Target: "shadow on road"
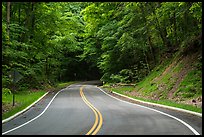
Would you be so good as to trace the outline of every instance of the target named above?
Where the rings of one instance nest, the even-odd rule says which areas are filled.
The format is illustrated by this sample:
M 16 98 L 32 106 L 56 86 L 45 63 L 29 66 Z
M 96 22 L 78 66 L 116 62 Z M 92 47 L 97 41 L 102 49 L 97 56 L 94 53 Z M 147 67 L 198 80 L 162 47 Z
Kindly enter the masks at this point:
M 102 86 L 103 84 L 103 82 L 99 80 L 91 80 L 93 81 L 88 81 L 80 82 L 72 85 L 93 85 Z

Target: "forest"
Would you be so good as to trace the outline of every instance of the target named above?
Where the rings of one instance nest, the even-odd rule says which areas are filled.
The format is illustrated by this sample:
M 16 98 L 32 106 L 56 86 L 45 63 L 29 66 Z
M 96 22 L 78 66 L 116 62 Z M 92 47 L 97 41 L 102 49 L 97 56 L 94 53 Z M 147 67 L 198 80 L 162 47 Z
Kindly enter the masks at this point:
M 67 81 L 79 81 L 99 79 L 105 83 L 138 83 L 150 74 L 153 69 L 160 64 L 167 58 L 171 58 L 178 50 L 181 55 L 186 55 L 201 50 L 202 28 L 202 2 L 2 2 L 2 88 L 11 88 L 12 81 L 8 74 L 15 68 L 23 77 L 17 84 L 18 90 L 33 89 L 37 89 L 47 85 L 54 85 L 58 82 Z

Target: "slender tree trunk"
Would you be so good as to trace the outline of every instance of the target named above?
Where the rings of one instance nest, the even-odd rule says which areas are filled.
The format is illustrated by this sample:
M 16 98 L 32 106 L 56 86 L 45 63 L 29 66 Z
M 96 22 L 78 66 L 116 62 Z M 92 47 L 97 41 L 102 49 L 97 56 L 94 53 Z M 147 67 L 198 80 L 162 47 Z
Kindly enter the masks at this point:
M 175 44 L 176 46 L 178 42 L 177 37 L 177 33 L 176 20 L 176 12 L 174 7 L 173 20 L 173 22 L 174 26 L 173 24 L 174 28 L 174 36 L 175 40 Z
M 159 21 L 155 12 L 155 10 L 152 4 L 149 5 L 151 6 L 154 16 L 155 16 L 156 24 L 155 25 L 157 29 L 158 29 L 160 33 L 159 33 L 164 44 L 167 48 L 171 47 L 171 44 L 167 37 L 167 33 L 166 28 L 165 26 L 161 26 L 160 22 Z M 158 1 L 158 6 L 160 6 L 160 4 Z
M 31 18 L 31 31 L 30 38 L 31 40 L 34 36 L 34 31 L 35 27 L 34 29 L 35 25 L 35 12 L 34 14 L 35 10 L 35 7 L 34 6 L 35 2 L 32 2 L 31 5 L 31 9 L 32 13 Z
M 31 7 L 32 9 L 30 2 L 27 2 L 26 5 L 27 7 L 25 11 L 26 12 L 25 15 L 26 13 L 25 18 L 25 28 L 29 30 L 29 31 L 28 31 L 25 33 L 23 33 L 22 38 L 22 42 L 27 42 L 28 41 L 30 37 L 30 27 L 31 17 L 30 17 L 32 13 L 31 12 Z
M 20 26 L 21 24 L 21 4 L 19 2 L 18 13 L 18 22 Z M 20 33 L 18 37 L 19 43 L 21 40 Z
M 189 31 L 191 28 L 188 26 L 192 25 L 189 19 L 189 10 L 192 4 L 191 2 L 186 2 L 186 7 L 183 18 L 184 18 L 184 34 L 187 34 L 188 37 Z
M 155 57 L 153 50 L 153 44 L 151 38 L 151 36 L 149 32 L 149 28 L 146 17 L 147 16 L 145 12 L 145 9 L 143 8 L 145 8 L 143 4 L 141 3 L 142 16 L 144 21 L 145 21 L 145 23 L 147 34 L 146 33 L 148 43 L 149 45 L 150 53 L 152 57 L 154 64 L 155 66 L 156 62 Z
M 49 82 L 49 62 L 48 61 L 49 57 L 46 57 L 45 62 L 45 74 L 46 82 Z
M 9 27 L 10 23 L 10 14 L 11 2 L 7 2 L 7 32 L 8 38 L 8 42 L 9 44 L 10 36 L 10 31 Z
M 150 73 L 150 69 L 147 57 L 147 55 L 146 55 L 144 50 L 143 49 L 143 54 L 144 54 L 147 67 L 148 71 L 148 75 Z

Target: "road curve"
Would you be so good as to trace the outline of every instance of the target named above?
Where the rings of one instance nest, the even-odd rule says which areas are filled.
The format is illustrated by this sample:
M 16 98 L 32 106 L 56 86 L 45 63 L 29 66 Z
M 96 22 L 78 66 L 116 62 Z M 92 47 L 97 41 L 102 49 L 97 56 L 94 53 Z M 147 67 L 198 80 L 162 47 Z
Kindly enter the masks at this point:
M 144 107 L 144 106 L 127 103 L 110 96 L 101 89 L 93 85 L 88 85 L 92 83 L 80 83 L 78 84 L 74 84 L 54 94 L 50 93 L 40 101 L 34 106 L 27 111 L 10 121 L 2 124 L 2 134 L 5 135 L 90 135 L 94 134 L 101 135 L 188 135 L 201 134 L 190 125 L 184 121 L 171 115 L 165 113 L 151 108 Z

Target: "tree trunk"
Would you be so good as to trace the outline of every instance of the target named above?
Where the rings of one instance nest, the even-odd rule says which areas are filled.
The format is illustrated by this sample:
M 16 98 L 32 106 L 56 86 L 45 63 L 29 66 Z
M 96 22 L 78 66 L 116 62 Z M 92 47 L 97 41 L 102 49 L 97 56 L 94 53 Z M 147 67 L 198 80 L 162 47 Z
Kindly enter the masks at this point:
M 155 12 L 155 10 L 152 4 L 149 5 L 151 6 L 154 16 L 155 16 L 156 24 L 155 25 L 157 29 L 158 29 L 160 33 L 159 33 L 164 44 L 168 49 L 171 47 L 171 44 L 168 38 L 167 39 L 167 35 L 166 26 L 161 26 L 160 22 L 159 21 Z M 159 8 L 160 4 L 158 1 L 158 6 Z
M 7 2 L 7 29 L 8 41 L 11 39 L 10 38 L 10 31 L 9 27 L 10 23 L 10 14 L 11 2 Z M 8 43 L 9 43 L 9 42 L 8 42 Z
M 31 5 L 29 1 L 27 4 L 26 2 L 27 9 L 24 11 L 26 12 L 25 15 L 26 13 L 25 18 L 25 28 L 29 30 L 30 30 L 30 24 L 31 20 L 30 22 L 31 18 L 30 16 L 31 14 Z M 30 37 L 30 31 L 27 32 L 22 34 L 22 39 L 21 37 L 22 40 L 21 41 L 26 43 L 26 41 L 27 43 Z
M 148 43 L 149 45 L 150 53 L 152 57 L 154 65 L 156 64 L 155 56 L 153 50 L 153 44 L 151 38 L 151 36 L 149 32 L 149 27 L 147 23 L 146 15 L 145 11 L 144 7 L 145 8 L 142 4 L 141 2 L 141 4 L 142 16 L 145 22 L 145 23 L 147 34 L 146 33 Z
M 184 34 L 187 34 L 184 36 L 188 35 L 187 36 L 189 35 L 189 30 L 192 29 L 188 26 L 192 25 L 189 19 L 189 10 L 192 4 L 191 2 L 186 2 L 186 7 L 183 18 L 184 18 L 184 27 L 183 25 L 184 29 Z
M 31 40 L 34 36 L 34 32 L 35 22 L 35 12 L 34 14 L 35 10 L 35 7 L 34 6 L 35 2 L 32 2 L 31 5 L 31 13 L 32 11 L 31 20 L 31 31 L 30 38 Z
M 174 35 L 175 41 L 175 45 L 177 45 L 178 41 L 177 37 L 177 33 L 176 20 L 176 12 L 174 8 L 173 20 L 174 28 Z
M 146 55 L 144 50 L 143 49 L 143 53 L 145 57 L 145 61 L 147 66 L 148 71 L 148 75 L 150 73 L 150 69 L 147 57 L 147 55 Z
M 18 22 L 20 26 L 21 24 L 21 18 L 20 20 L 21 16 L 21 4 L 19 4 L 18 11 Z M 20 37 L 20 33 L 18 37 L 19 43 L 21 39 Z
M 48 61 L 49 57 L 46 57 L 45 60 L 45 76 L 46 82 L 49 81 L 49 62 Z

